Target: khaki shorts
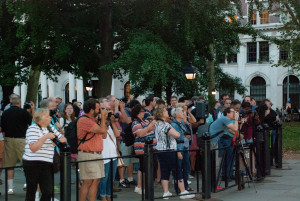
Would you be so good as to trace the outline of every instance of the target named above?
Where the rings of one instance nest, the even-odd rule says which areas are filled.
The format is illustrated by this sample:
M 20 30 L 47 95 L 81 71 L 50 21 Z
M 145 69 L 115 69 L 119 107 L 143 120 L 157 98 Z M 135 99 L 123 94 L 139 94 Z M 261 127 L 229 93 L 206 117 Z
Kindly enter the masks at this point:
M 4 141 L 0 140 L 0 159 L 4 158 L 3 157 L 4 145 Z
M 80 174 L 81 180 L 93 179 L 97 179 L 105 177 L 104 170 L 104 164 L 103 160 L 98 160 L 100 161 L 84 162 L 79 163 Z M 78 151 L 78 154 L 77 161 L 92 160 L 99 159 L 103 159 L 102 154 L 91 153 L 81 152 L 83 151 Z
M 21 138 L 12 138 L 6 137 L 5 140 L 4 146 L 3 161 L 4 167 L 11 167 L 16 166 L 17 161 L 20 161 L 22 165 L 22 158 L 25 151 L 25 146 L 26 142 L 25 139 Z

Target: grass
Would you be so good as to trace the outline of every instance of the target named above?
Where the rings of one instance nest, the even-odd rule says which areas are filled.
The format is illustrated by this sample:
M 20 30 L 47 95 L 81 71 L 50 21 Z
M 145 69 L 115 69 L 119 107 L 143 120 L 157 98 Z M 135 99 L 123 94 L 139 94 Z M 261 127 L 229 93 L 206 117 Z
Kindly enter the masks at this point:
M 286 151 L 290 151 L 298 153 L 300 153 L 300 122 L 284 122 L 282 128 L 282 136 L 283 150 Z

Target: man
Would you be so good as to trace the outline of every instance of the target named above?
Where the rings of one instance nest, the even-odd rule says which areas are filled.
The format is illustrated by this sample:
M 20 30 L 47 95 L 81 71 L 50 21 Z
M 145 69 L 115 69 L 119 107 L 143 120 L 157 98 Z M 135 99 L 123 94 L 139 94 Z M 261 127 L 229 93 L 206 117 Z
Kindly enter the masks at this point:
M 171 112 L 173 107 L 174 108 L 175 108 L 177 103 L 178 103 L 177 98 L 176 96 L 171 96 L 170 103 L 171 105 L 169 109 L 168 110 L 169 117 L 171 118 L 170 122 L 168 123 L 171 123 L 173 118 L 172 117 Z
M 162 107 L 163 108 L 167 108 L 166 105 L 165 101 L 163 99 L 159 99 L 156 101 L 156 105 L 155 108 Z
M 57 102 L 56 102 L 54 97 L 50 97 L 47 99 L 45 99 L 40 102 L 40 108 L 45 108 L 49 110 L 50 111 L 51 121 L 51 125 L 55 127 L 59 132 L 62 132 L 62 128 L 60 124 L 56 115 L 57 111 Z
M 216 110 L 216 114 L 219 114 L 220 109 L 224 106 L 225 102 L 225 100 L 229 98 L 229 95 L 225 93 L 226 94 L 222 94 L 220 98 L 220 105 Z M 219 118 L 219 116 L 216 117 Z
M 223 103 L 223 107 L 219 109 L 219 114 L 218 112 L 217 118 L 219 118 L 222 114 L 225 108 L 226 108 L 230 107 L 232 102 L 231 99 L 227 98 Z
M 84 112 L 83 116 L 77 122 L 77 134 L 78 140 L 82 140 L 86 134 L 86 139 L 91 139 L 80 144 L 78 148 L 78 161 L 89 160 L 94 160 L 102 158 L 103 143 L 103 138 L 105 139 L 107 136 L 107 131 L 105 125 L 108 113 L 105 109 L 101 110 L 101 122 L 100 127 L 96 122 L 96 117 L 98 116 L 100 109 L 100 105 L 98 101 L 94 99 L 90 99 L 84 102 L 83 108 Z M 95 201 L 99 182 L 100 182 L 100 178 L 104 177 L 104 168 L 103 159 L 98 161 L 79 163 L 79 167 L 81 176 L 82 184 L 79 194 L 79 201 L 86 201 L 88 196 L 90 201 Z
M 58 106 L 59 107 L 57 107 L 59 111 L 59 115 L 61 116 L 62 115 L 65 104 L 62 102 L 62 98 L 59 96 L 56 97 L 56 102 Z
M 4 112 L 2 117 L 1 124 L 3 135 L 5 139 L 4 152 L 4 167 L 9 167 L 16 166 L 18 159 L 22 164 L 22 157 L 24 153 L 25 149 L 25 141 L 26 131 L 32 120 L 32 116 L 25 110 L 21 108 L 21 101 L 20 96 L 14 95 L 11 99 L 11 107 Z M 10 168 L 7 172 L 8 176 L 8 194 L 14 194 L 14 184 L 13 186 L 14 170 Z
M 152 116 L 153 116 L 152 112 L 155 107 L 156 103 L 156 101 L 154 97 L 152 96 L 150 96 L 145 99 L 145 103 L 146 107 L 145 108 L 145 112 L 144 119 L 147 119 L 147 117 Z
M 11 102 L 12 98 L 19 96 L 18 95 L 14 93 L 12 93 L 9 97 L 10 103 L 5 106 L 3 111 L 4 111 L 10 108 L 11 106 Z

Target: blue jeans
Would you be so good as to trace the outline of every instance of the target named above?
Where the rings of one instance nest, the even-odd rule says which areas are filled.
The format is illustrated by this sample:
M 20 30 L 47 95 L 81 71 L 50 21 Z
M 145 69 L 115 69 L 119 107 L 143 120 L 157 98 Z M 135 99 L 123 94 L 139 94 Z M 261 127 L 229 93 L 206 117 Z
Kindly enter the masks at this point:
M 227 163 L 226 171 L 227 177 L 229 177 L 233 175 L 233 168 L 235 156 L 232 155 L 234 154 L 233 152 L 234 148 L 233 147 L 229 147 L 229 148 L 222 151 L 223 152 L 222 157 L 223 162 L 222 167 L 222 176 L 225 176 L 225 164 Z M 221 143 L 222 147 L 227 147 L 231 145 L 232 139 L 232 138 L 227 139 L 221 138 L 220 141 L 220 145 Z M 226 156 L 226 158 L 224 157 Z M 226 152 L 226 155 L 225 154 Z
M 105 177 L 100 179 L 100 182 L 98 186 L 98 191 L 97 196 L 106 197 L 111 197 L 111 184 L 114 180 L 116 173 L 117 167 L 117 159 L 116 159 L 112 161 L 113 167 L 112 178 L 113 180 L 111 180 L 111 170 L 110 172 L 111 161 L 105 164 L 104 165 L 105 173 Z
M 183 157 L 183 159 L 182 160 L 178 159 L 178 169 L 183 172 L 182 173 L 184 182 L 184 186 L 186 190 L 189 188 L 188 182 L 187 182 L 189 178 L 189 174 L 191 170 L 190 162 L 189 151 L 184 151 L 182 152 L 181 153 Z M 179 191 L 178 186 L 176 185 L 174 185 L 175 191 Z M 183 150 L 187 150 L 190 148 L 183 148 Z

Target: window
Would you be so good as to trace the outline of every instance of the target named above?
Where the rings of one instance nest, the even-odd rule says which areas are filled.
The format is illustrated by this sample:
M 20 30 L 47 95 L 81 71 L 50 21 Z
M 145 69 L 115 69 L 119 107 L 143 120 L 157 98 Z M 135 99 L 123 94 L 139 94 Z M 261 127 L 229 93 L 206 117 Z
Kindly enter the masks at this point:
M 257 60 L 257 46 L 256 42 L 251 42 L 253 43 L 247 43 L 247 62 L 256 62 Z
M 228 63 L 237 63 L 237 54 L 232 54 L 228 55 L 227 59 Z
M 281 45 L 283 46 L 280 46 L 279 59 L 282 60 L 287 60 L 289 56 L 289 51 L 287 46 L 289 45 Z M 290 42 L 288 41 L 286 41 L 287 44 Z
M 252 79 L 250 83 L 250 96 L 254 97 L 257 102 L 258 103 L 266 98 L 266 84 L 265 80 L 261 77 L 257 76 Z
M 259 57 L 261 62 L 269 62 L 269 46 L 268 42 L 259 42 L 259 53 L 260 57 Z
M 287 86 L 289 86 L 289 96 L 292 107 L 295 108 L 293 107 L 299 108 L 299 91 L 300 89 L 299 84 L 299 80 L 296 76 L 292 75 L 290 75 L 289 78 L 289 85 L 287 85 L 287 76 L 283 81 L 283 97 L 282 95 L 283 101 L 283 105 L 286 105 L 287 101 Z
M 225 55 L 223 54 L 224 55 L 219 55 L 218 58 L 219 64 L 225 64 Z
M 253 12 L 251 18 L 251 23 L 252 25 L 256 25 L 257 17 L 257 15 L 256 10 L 251 11 Z
M 269 22 L 269 11 L 267 10 L 263 10 L 261 11 L 260 24 L 268 24 Z

